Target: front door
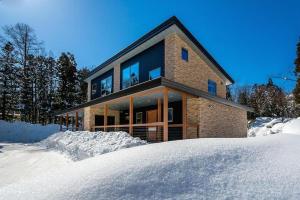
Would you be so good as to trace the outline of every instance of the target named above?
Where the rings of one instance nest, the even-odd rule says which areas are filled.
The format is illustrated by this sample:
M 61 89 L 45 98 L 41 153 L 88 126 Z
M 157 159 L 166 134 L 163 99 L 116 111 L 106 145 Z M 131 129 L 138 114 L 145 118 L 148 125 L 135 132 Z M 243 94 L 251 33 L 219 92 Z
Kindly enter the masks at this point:
M 157 122 L 157 110 L 155 109 L 153 110 L 151 110 L 147 111 L 147 115 L 146 118 L 147 116 L 146 120 L 147 118 L 147 123 L 153 123 Z M 147 132 L 148 136 L 148 140 L 152 141 L 156 141 L 157 139 L 157 127 L 150 127 L 150 125 L 147 129 L 149 130 Z

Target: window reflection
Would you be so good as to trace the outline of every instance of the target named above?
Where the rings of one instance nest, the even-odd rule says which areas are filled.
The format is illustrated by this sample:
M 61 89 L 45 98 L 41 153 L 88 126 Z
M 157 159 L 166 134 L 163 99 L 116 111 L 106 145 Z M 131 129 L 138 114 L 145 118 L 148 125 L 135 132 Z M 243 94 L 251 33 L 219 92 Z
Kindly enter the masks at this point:
M 139 63 L 136 63 L 122 70 L 122 89 L 124 89 L 134 85 L 138 83 L 139 83 Z

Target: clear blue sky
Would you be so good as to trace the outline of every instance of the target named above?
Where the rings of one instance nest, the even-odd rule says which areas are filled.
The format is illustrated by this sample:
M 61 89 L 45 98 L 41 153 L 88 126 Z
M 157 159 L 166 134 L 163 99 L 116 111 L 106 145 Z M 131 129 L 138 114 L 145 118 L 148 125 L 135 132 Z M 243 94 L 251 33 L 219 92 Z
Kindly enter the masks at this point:
M 34 28 L 39 38 L 45 42 L 46 49 L 52 51 L 56 57 L 63 51 L 69 51 L 75 55 L 79 66 L 86 66 L 90 67 L 98 65 L 171 16 L 176 15 L 183 23 L 236 81 L 240 85 L 266 82 L 269 76 L 292 76 L 293 64 L 295 57 L 295 47 L 300 35 L 300 0 L 280 0 L 230 0 L 190 1 L 186 0 L 174 1 L 163 0 L 159 1 L 124 0 L 34 0 L 0 0 L 0 26 L 21 22 L 26 23 Z M 294 87 L 294 82 L 274 80 L 277 84 L 289 91 Z

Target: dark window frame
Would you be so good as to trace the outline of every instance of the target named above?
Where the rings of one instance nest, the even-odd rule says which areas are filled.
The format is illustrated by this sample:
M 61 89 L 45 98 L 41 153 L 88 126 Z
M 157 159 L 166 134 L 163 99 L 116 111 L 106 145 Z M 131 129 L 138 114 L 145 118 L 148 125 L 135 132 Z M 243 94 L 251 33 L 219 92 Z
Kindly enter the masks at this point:
M 182 60 L 186 61 L 187 63 L 189 59 L 189 54 L 187 49 L 185 48 L 181 48 L 181 56 Z
M 136 62 L 128 66 L 123 68 L 121 71 L 122 82 L 121 87 L 122 91 L 124 89 L 126 89 L 140 83 L 140 63 L 138 62 Z M 127 70 L 127 69 L 131 70 L 129 72 L 130 75 L 129 80 L 130 81 L 128 86 L 126 88 L 125 85 L 126 85 L 124 81 L 124 71 Z M 137 82 L 134 83 L 133 77 L 131 77 L 132 72 L 132 68 L 136 66 L 137 64 L 137 72 L 136 79 L 137 77 Z
M 161 67 L 156 67 L 158 68 L 155 68 L 149 71 L 149 80 L 153 80 L 158 78 L 162 76 L 161 73 Z M 151 78 L 151 74 L 150 76 L 151 72 L 152 72 L 156 70 L 158 70 L 159 68 L 159 76 L 154 78 Z
M 214 81 L 210 79 L 208 79 L 208 93 L 212 95 L 217 96 L 217 83 Z

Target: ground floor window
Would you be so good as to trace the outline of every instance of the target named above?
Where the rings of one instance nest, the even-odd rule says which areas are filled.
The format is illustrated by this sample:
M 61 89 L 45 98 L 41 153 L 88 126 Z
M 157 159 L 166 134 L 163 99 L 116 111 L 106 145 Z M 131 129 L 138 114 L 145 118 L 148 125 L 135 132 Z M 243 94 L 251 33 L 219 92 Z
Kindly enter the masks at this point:
M 168 108 L 168 122 L 173 122 L 173 108 Z
M 143 113 L 141 112 L 137 112 L 136 115 L 136 124 L 142 124 L 143 122 Z

